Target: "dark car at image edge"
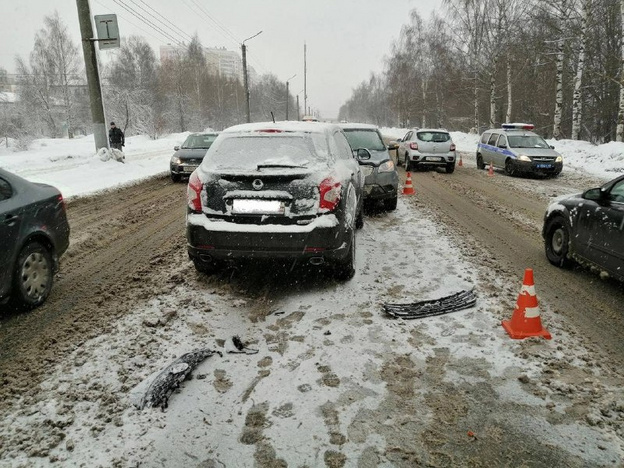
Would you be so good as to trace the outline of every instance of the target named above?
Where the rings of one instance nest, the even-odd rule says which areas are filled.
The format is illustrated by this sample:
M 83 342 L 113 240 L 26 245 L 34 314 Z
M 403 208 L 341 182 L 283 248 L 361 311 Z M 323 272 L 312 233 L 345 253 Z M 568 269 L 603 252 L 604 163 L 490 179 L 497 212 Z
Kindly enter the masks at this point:
M 190 177 L 188 187 L 187 237 L 189 255 L 197 270 L 210 273 L 227 263 L 253 259 L 272 259 L 303 262 L 326 267 L 339 279 L 349 279 L 354 275 L 355 253 L 355 228 L 363 226 L 362 193 L 363 180 L 358 162 L 340 128 L 332 124 L 297 122 L 269 122 L 240 125 L 224 130 L 207 153 L 203 163 Z M 371 158 L 368 150 L 361 150 L 365 157 Z
M 49 185 L 31 182 L 0 168 L 0 299 L 2 303 L 20 309 L 30 309 L 41 305 L 46 299 L 51 291 L 54 273 L 58 271 L 59 259 L 69 246 L 69 228 L 64 201 L 60 191 Z
M 551 263 L 560 267 L 569 267 L 575 261 L 583 265 L 588 265 L 624 282 L 624 176 L 621 176 L 599 187 L 590 189 L 580 194 L 557 198 L 551 202 L 545 215 L 542 233 L 545 243 L 545 253 Z

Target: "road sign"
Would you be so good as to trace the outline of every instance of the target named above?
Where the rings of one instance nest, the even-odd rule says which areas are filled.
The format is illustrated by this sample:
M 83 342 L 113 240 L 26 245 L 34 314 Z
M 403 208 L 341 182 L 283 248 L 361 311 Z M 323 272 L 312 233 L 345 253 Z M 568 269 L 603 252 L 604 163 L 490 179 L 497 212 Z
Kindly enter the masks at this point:
M 119 29 L 118 26 L 116 14 L 107 14 L 105 15 L 95 15 L 94 18 L 100 50 L 120 47 Z

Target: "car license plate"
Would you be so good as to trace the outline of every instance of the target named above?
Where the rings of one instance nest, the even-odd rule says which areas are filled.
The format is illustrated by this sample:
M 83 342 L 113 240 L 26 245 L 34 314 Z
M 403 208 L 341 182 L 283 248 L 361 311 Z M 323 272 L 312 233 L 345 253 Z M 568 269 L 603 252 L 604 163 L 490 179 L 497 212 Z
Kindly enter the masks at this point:
M 232 213 L 237 214 L 284 214 L 284 202 L 277 200 L 263 200 L 241 199 L 233 199 Z
M 186 172 L 192 172 L 197 169 L 198 166 L 183 166 L 183 170 Z
M 440 161 L 443 159 L 440 157 L 426 157 L 427 161 Z
M 539 169 L 547 169 L 552 168 L 552 165 L 550 164 L 538 164 L 535 166 Z
M 365 175 L 363 176 L 367 176 L 373 173 L 373 167 L 368 165 L 364 165 L 363 167 L 362 165 L 362 173 Z

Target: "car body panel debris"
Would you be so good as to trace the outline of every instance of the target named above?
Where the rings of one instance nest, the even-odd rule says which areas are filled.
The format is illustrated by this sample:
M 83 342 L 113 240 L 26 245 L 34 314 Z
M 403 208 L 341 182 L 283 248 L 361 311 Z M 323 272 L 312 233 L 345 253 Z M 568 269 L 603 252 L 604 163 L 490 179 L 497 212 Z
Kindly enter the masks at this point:
M 226 342 L 226 351 L 229 353 L 255 354 L 257 354 L 259 350 L 257 349 L 249 348 L 246 343 L 241 340 L 239 336 L 233 336 L 232 339 Z
M 146 407 L 156 407 L 160 406 L 163 410 L 168 407 L 168 401 L 170 396 L 179 386 L 199 363 L 215 354 L 222 355 L 218 351 L 214 351 L 210 349 L 197 349 L 181 356 L 166 367 L 152 380 L 144 394 L 135 405 L 138 409 L 142 409 Z
M 436 299 L 404 304 L 382 304 L 385 312 L 395 318 L 414 319 L 440 315 L 473 307 L 476 303 L 476 297 L 474 290 L 466 291 L 464 290 L 449 296 Z

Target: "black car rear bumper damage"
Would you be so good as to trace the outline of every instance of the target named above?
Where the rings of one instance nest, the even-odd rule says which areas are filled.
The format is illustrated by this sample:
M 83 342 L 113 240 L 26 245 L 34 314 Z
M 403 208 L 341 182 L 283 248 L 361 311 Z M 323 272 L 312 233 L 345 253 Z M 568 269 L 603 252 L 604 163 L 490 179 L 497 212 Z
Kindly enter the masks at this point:
M 301 259 L 305 260 L 316 259 L 319 263 L 343 259 L 348 252 L 348 234 L 345 228 L 339 225 L 323 227 L 319 226 L 239 224 L 220 220 L 212 221 L 204 215 L 189 214 L 187 225 L 188 252 L 190 257 L 204 262 L 230 260 L 255 259 Z

